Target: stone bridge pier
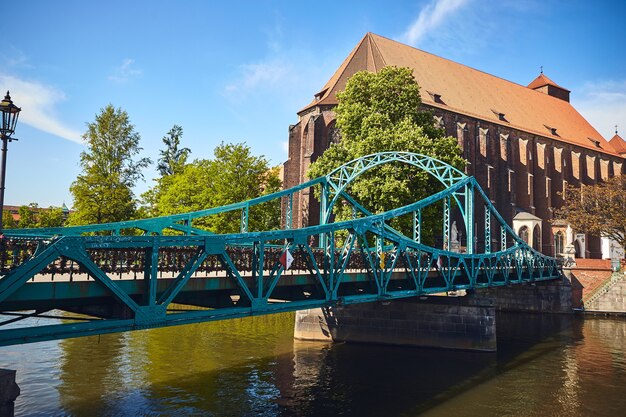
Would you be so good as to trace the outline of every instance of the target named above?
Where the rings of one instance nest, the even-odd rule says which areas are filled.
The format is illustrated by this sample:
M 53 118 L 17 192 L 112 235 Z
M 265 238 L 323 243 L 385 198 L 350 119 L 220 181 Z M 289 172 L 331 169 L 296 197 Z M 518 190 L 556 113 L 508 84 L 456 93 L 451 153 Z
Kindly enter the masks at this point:
M 294 338 L 302 340 L 327 341 L 384 344 L 493 352 L 497 350 L 496 311 L 547 313 L 567 314 L 572 312 L 571 287 L 568 280 L 564 279 L 533 284 L 520 284 L 469 291 L 463 295 L 454 296 L 436 295 L 390 301 L 365 303 L 297 311 Z
M 0 369 L 0 417 L 14 417 L 14 402 L 20 393 L 20 389 L 15 380 L 16 374 L 15 370 Z

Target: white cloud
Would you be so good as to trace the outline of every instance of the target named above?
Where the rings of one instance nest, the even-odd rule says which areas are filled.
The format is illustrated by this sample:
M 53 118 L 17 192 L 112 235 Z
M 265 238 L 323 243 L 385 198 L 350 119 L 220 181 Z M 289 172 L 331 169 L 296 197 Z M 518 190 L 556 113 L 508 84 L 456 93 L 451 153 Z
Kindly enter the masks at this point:
M 401 37 L 402 41 L 411 45 L 415 46 L 429 33 L 438 27 L 448 18 L 452 15 L 468 2 L 468 0 L 433 0 L 421 10 L 417 18 L 409 27 Z
M 12 99 L 16 105 L 22 108 L 19 118 L 19 123 L 24 123 L 40 130 L 68 140 L 82 144 L 81 135 L 79 132 L 67 126 L 59 120 L 54 111 L 56 103 L 65 100 L 65 94 L 61 91 L 52 87 L 36 82 L 23 80 L 13 76 L 0 74 L 0 91 L 3 97 L 7 90 L 10 90 Z
M 572 99 L 572 103 L 579 111 L 606 139 L 610 139 L 615 133 L 615 124 L 621 132 L 619 136 L 626 137 L 626 80 L 617 81 L 613 80 L 605 81 L 587 82 L 580 90 L 580 99 L 575 96 Z
M 0 60 L 5 68 L 32 68 L 28 61 L 28 57 L 20 50 L 11 45 L 9 45 L 6 52 L 0 52 Z
M 282 43 L 283 33 L 282 26 L 276 21 L 272 26 L 265 29 L 264 32 L 267 38 L 267 45 L 268 49 L 274 53 L 280 53 L 282 47 Z
M 124 83 L 134 78 L 140 77 L 143 73 L 142 70 L 135 67 L 135 62 L 133 59 L 127 58 L 119 66 L 115 68 L 112 74 L 108 76 L 108 80 L 118 83 Z
M 293 68 L 283 60 L 279 58 L 273 58 L 268 60 L 250 64 L 244 64 L 239 67 L 239 76 L 235 81 L 227 85 L 224 90 L 227 96 L 231 96 L 237 94 L 244 94 L 257 88 L 264 87 L 271 87 L 279 84 L 291 76 Z

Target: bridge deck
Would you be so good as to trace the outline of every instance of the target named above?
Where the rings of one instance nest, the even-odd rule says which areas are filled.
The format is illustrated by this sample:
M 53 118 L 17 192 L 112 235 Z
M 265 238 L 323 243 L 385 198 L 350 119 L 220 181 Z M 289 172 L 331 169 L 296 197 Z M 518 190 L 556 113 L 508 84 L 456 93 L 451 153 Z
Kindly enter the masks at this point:
M 13 344 L 247 316 L 343 304 L 412 297 L 446 291 L 559 279 L 561 271 L 557 261 L 534 250 L 518 237 L 497 212 L 475 179 L 448 165 L 431 157 L 403 152 L 386 152 L 366 156 L 350 162 L 328 174 L 287 190 L 247 201 L 195 212 L 142 220 L 67 228 L 5 230 L 5 239 L 0 239 L 0 314 L 8 318 L 0 322 L 0 345 Z M 351 182 L 364 172 L 387 163 L 409 164 L 428 173 L 437 181 L 433 194 L 413 203 L 374 215 L 347 194 Z M 295 195 L 313 187 L 319 191 L 321 212 L 318 226 L 293 230 L 293 208 Z M 284 230 L 248 231 L 248 223 L 251 207 L 271 201 L 281 212 L 275 215 L 284 219 Z M 424 244 L 421 217 L 424 210 L 441 214 L 441 240 L 437 247 Z M 201 229 L 207 217 L 226 214 L 240 221 L 240 233 L 220 235 Z M 48 317 L 48 312 L 57 309 L 72 313 L 61 324 L 14 328 L 24 317 Z M 449 250 L 458 245 L 452 225 L 453 217 L 463 221 L 467 253 Z M 352 208 L 352 219 L 332 223 L 333 208 L 337 203 Z M 397 220 L 412 224 L 411 238 L 391 227 Z M 480 241 L 474 229 L 480 227 Z

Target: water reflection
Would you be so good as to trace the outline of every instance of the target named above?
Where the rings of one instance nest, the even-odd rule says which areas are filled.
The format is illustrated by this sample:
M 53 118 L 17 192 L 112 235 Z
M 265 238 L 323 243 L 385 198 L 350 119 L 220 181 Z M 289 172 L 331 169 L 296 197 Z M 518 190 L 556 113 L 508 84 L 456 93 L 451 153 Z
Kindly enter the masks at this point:
M 498 317 L 499 352 L 493 354 L 379 346 L 301 342 L 293 340 L 293 314 L 268 316 L 42 343 L 0 349 L 0 366 L 17 368 L 22 393 L 16 405 L 17 415 L 196 415 L 219 416 L 439 416 L 560 415 L 564 416 L 619 415 L 626 405 L 625 321 L 596 319 L 585 321 L 567 316 L 502 315 Z

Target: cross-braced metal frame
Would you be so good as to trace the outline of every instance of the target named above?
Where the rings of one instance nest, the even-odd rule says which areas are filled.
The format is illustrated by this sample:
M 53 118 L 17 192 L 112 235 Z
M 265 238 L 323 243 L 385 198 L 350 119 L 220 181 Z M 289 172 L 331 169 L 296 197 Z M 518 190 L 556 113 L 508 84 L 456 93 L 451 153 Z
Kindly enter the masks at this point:
M 2 246 L 0 289 L 0 345 L 4 345 L 174 325 L 326 306 L 410 297 L 453 290 L 505 285 L 560 278 L 560 270 L 555 259 L 537 252 L 520 239 L 499 215 L 475 179 L 434 158 L 403 152 L 387 152 L 367 156 L 351 161 L 327 175 L 290 189 L 248 201 L 191 213 L 135 221 L 63 228 L 7 230 Z M 348 185 L 369 169 L 388 163 L 401 163 L 411 165 L 433 176 L 443 185 L 444 189 L 414 203 L 379 214 L 372 214 L 346 192 Z M 293 229 L 294 196 L 312 186 L 320 189 L 320 225 Z M 249 231 L 248 218 L 255 205 L 282 199 L 284 226 L 283 230 Z M 233 210 L 241 210 L 241 232 L 234 234 L 214 234 L 193 226 L 200 219 Z M 443 205 L 443 236 L 440 248 L 422 243 L 422 211 L 432 205 Z M 451 251 L 450 224 L 454 209 L 465 224 L 466 244 L 460 251 Z M 22 319 L 32 317 L 59 317 L 55 310 L 66 311 L 63 324 L 15 327 Z M 332 207 L 339 201 L 352 206 L 354 215 L 350 221 L 331 222 Z M 408 215 L 412 220 L 412 236 L 406 236 L 389 226 L 389 220 Z M 485 225 L 484 253 L 475 253 L 474 222 Z M 500 248 L 496 252 L 491 242 L 493 222 L 500 225 Z M 477 201 L 484 206 L 484 223 L 473 218 Z M 295 260 L 288 271 L 281 259 L 287 250 Z

